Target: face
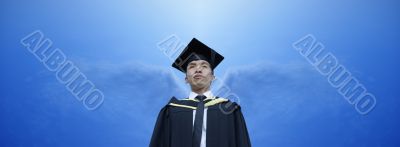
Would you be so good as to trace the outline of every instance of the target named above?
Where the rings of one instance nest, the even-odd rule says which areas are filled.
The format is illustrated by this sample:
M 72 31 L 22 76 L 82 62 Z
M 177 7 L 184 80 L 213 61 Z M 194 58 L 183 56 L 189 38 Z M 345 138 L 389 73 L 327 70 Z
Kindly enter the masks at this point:
M 209 89 L 211 84 L 211 82 L 214 78 L 213 72 L 210 65 L 207 61 L 203 60 L 196 60 L 191 62 L 190 62 L 187 67 L 186 77 L 185 80 L 191 85 L 192 89 L 205 89 L 203 88 Z

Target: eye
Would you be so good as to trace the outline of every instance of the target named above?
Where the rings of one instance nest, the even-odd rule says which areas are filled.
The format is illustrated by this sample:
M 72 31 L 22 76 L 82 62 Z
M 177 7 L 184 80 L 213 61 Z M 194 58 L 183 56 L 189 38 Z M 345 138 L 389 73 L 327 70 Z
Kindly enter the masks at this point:
M 210 66 L 206 64 L 203 64 L 202 67 L 207 68 L 211 67 Z

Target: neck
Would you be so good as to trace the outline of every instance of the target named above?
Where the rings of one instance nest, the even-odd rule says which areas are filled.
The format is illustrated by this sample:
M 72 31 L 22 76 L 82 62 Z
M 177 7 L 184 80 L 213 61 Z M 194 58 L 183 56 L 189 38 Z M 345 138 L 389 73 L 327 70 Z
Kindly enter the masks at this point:
M 208 91 L 209 91 L 209 87 L 197 88 L 192 87 L 191 89 L 193 90 L 191 91 L 201 95 Z

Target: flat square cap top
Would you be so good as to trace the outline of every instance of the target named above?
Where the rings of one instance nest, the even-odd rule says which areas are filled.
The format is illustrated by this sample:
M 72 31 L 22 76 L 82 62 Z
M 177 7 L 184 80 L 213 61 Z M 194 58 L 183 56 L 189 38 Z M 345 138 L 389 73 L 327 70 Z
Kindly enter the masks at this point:
M 186 73 L 187 67 L 190 62 L 197 60 L 204 60 L 208 62 L 213 70 L 217 67 L 217 66 L 224 58 L 223 56 L 218 53 L 195 38 L 194 37 L 182 52 L 177 58 L 172 65 L 175 68 L 185 73 Z

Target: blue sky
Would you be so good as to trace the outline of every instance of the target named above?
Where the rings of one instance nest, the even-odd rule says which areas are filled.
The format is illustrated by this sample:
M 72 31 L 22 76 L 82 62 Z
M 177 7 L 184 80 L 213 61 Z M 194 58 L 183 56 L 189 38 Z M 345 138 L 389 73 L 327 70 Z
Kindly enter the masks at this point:
M 230 1 L 226 0 L 220 1 L 129 1 L 125 0 L 107 1 L 54 1 L 46 0 L 34 1 L 0 1 L 0 46 L 1 83 L 0 104 L 0 146 L 148 146 L 158 111 L 173 95 L 182 98 L 188 94 L 188 86 L 183 82 L 184 75 L 170 67 L 172 61 L 157 47 L 158 43 L 171 35 L 176 35 L 184 45 L 195 37 L 224 55 L 225 59 L 215 72 L 216 76 L 238 97 L 247 123 L 253 146 L 398 146 L 399 119 L 398 78 L 399 73 L 398 64 L 400 29 L 400 3 L 392 0 L 370 1 L 347 1 L 343 0 L 329 1 Z M 19 40 L 35 30 L 41 30 L 45 36 L 53 41 L 53 46 L 62 50 L 65 54 L 105 95 L 103 104 L 96 111 L 88 111 L 56 78 L 54 72 L 48 71 L 43 64 L 21 44 Z M 361 115 L 328 83 L 327 78 L 319 73 L 292 45 L 296 41 L 310 33 L 349 70 L 376 98 L 376 107 L 366 115 Z M 216 83 L 213 88 L 216 92 L 219 88 Z

